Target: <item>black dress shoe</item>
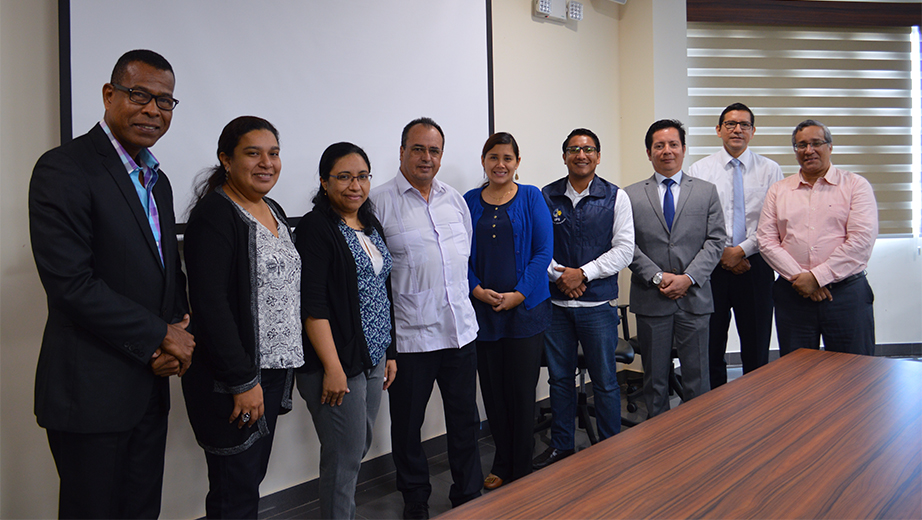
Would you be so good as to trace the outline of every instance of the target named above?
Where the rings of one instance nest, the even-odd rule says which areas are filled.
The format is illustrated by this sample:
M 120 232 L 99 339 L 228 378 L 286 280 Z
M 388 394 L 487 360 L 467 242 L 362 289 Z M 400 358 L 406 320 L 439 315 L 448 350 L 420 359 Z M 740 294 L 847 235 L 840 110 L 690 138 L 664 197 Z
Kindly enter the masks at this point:
M 412 520 L 420 519 L 424 520 L 429 519 L 429 511 L 428 504 L 424 502 L 410 502 L 405 504 L 405 507 L 403 513 L 403 519 Z
M 575 449 L 565 450 L 560 450 L 549 446 L 543 453 L 533 459 L 533 469 L 538 470 L 543 468 L 558 461 L 575 453 Z

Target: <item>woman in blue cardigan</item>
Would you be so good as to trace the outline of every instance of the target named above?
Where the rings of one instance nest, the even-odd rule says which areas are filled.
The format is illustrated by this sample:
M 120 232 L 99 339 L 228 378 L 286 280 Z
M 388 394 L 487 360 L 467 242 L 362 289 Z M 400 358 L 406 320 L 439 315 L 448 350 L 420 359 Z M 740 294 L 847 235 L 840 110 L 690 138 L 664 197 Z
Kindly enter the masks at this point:
M 503 132 L 490 135 L 483 148 L 482 161 L 487 181 L 482 187 L 470 191 L 463 196 L 469 206 L 474 230 L 469 270 L 469 283 L 480 330 L 477 339 L 478 370 L 486 413 L 496 448 L 491 471 L 483 485 L 490 490 L 530 473 L 532 468 L 535 390 L 539 374 L 541 356 L 544 346 L 544 332 L 550 322 L 551 310 L 547 270 L 553 254 L 553 234 L 550 213 L 540 190 L 534 186 L 517 184 L 514 179 L 521 160 L 517 143 L 511 134 Z

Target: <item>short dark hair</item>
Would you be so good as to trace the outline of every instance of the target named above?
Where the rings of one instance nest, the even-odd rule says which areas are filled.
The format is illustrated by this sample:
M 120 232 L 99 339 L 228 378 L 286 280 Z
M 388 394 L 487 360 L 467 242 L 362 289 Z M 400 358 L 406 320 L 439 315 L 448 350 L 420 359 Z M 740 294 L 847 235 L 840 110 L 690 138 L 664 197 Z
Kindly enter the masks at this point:
M 562 151 L 565 155 L 568 145 L 569 141 L 574 137 L 580 135 L 584 135 L 590 137 L 594 142 L 596 148 L 598 152 L 601 152 L 600 141 L 598 137 L 595 133 L 588 129 L 584 128 L 577 128 L 572 130 L 564 141 L 562 145 Z
M 173 70 L 169 62 L 161 55 L 153 51 L 144 49 L 136 49 L 125 53 L 117 61 L 113 69 L 110 80 L 110 84 L 120 84 L 124 76 L 127 72 L 128 65 L 135 62 L 140 62 L 151 66 L 158 70 L 167 71 L 174 75 Z
M 745 111 L 749 113 L 751 120 L 750 122 L 754 128 L 755 124 L 755 117 L 753 113 L 749 107 L 742 103 L 737 103 L 732 104 L 728 106 L 721 112 L 718 123 L 718 126 L 722 125 L 726 114 L 731 111 Z
M 828 127 L 819 121 L 811 119 L 807 119 L 797 125 L 792 133 L 792 145 L 796 145 L 796 134 L 803 129 L 807 127 L 814 126 L 822 128 L 824 134 L 824 138 L 830 145 L 833 142 L 832 135 Z
M 401 137 L 401 147 L 405 149 L 409 132 L 412 127 L 418 125 L 422 125 L 434 128 L 438 131 L 442 139 L 443 143 L 442 147 L 444 148 L 444 144 L 445 140 L 444 133 L 439 125 L 432 119 L 428 117 L 421 117 L 409 122 L 404 128 Z
M 482 159 L 485 158 L 486 154 L 493 148 L 498 145 L 505 144 L 511 145 L 513 149 L 516 159 L 520 158 L 519 148 L 515 139 L 510 133 L 504 132 L 499 132 L 491 135 L 484 144 L 482 151 Z
M 645 138 L 645 144 L 647 152 L 651 150 L 653 139 L 653 134 L 660 130 L 670 128 L 675 128 L 678 130 L 682 146 L 685 147 L 686 143 L 686 131 L 681 121 L 674 119 L 663 119 L 655 122 L 648 128 Z
M 336 162 L 342 158 L 352 154 L 358 154 L 365 162 L 368 167 L 368 172 L 371 173 L 371 163 L 365 151 L 360 147 L 350 142 L 339 142 L 328 146 L 322 154 L 319 162 L 318 171 L 320 180 L 329 180 Z M 312 201 L 315 209 L 323 213 L 334 222 L 339 222 L 342 218 L 331 205 L 328 194 L 321 184 Z M 373 232 L 375 220 L 373 213 L 373 204 L 370 198 L 366 198 L 365 202 L 359 207 L 357 216 L 363 227 L 363 232 L 370 236 Z
M 261 130 L 269 130 L 279 141 L 279 134 L 276 128 L 267 120 L 254 116 L 239 116 L 228 123 L 223 129 L 218 140 L 218 145 L 216 155 L 219 160 L 217 165 L 202 171 L 197 177 L 194 184 L 194 198 L 190 210 L 207 195 L 226 182 L 227 178 L 227 172 L 220 160 L 221 153 L 231 158 L 242 137 L 252 131 Z

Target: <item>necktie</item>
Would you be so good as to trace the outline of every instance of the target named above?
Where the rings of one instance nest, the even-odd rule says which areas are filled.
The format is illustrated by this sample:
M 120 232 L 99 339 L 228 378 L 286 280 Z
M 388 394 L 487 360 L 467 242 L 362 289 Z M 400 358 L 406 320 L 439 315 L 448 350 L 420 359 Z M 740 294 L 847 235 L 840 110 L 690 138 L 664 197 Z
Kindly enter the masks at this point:
M 675 181 L 669 178 L 662 181 L 666 188 L 663 206 L 664 217 L 668 228 L 671 231 L 672 226 L 675 213 L 675 209 L 674 200 L 671 188 L 675 183 Z
M 733 212 L 732 245 L 736 246 L 746 239 L 745 206 L 745 196 L 741 163 L 737 158 L 733 158 L 731 162 L 734 168 L 733 185 Z

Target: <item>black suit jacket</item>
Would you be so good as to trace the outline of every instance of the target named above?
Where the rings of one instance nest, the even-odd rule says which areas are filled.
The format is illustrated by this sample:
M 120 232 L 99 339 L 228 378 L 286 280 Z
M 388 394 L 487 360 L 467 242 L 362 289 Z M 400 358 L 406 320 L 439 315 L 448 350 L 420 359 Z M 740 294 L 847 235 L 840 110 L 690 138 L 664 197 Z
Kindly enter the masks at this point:
M 137 193 L 117 153 L 100 126 L 96 125 L 90 132 L 44 154 L 34 168 L 29 191 L 29 208 L 31 241 L 38 272 L 47 295 L 48 313 L 37 370 L 35 389 L 35 412 L 40 427 L 77 433 L 122 432 L 135 426 L 143 417 L 153 392 L 159 392 L 166 407 L 170 406 L 168 379 L 153 375 L 148 362 L 166 334 L 167 323 L 178 321 L 188 309 L 185 286 L 177 246 L 171 186 L 162 171 L 153 192 L 159 212 L 164 263 L 162 267 L 153 235 Z

